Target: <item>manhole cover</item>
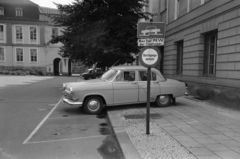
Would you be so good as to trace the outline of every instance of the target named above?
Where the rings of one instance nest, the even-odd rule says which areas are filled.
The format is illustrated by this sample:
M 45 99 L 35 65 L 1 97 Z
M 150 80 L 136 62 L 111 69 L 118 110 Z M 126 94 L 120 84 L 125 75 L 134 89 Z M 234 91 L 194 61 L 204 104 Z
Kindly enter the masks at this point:
M 143 119 L 147 116 L 144 114 L 131 114 L 127 115 L 124 115 L 125 119 Z M 150 118 L 155 119 L 161 118 L 161 115 L 159 114 L 150 114 Z

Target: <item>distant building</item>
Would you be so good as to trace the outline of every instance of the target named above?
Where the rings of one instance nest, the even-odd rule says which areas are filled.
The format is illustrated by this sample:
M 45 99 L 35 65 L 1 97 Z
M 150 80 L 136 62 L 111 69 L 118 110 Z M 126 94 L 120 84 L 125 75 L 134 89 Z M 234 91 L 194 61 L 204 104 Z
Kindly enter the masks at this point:
M 61 34 L 62 27 L 55 25 L 49 17 L 49 15 L 56 15 L 60 12 L 56 9 L 41 7 L 34 3 L 28 0 L 1 0 L 0 3 L 0 70 L 27 69 L 36 69 L 40 71 L 46 75 L 52 75 L 71 74 L 71 63 L 67 58 L 63 58 L 59 53 L 59 49 L 62 44 L 49 44 L 49 41 L 53 35 L 54 36 Z
M 182 80 L 194 85 L 227 88 L 240 88 L 240 1 L 236 0 L 150 0 L 147 10 L 158 15 L 153 18 L 153 22 L 157 22 L 162 21 L 166 22 L 165 35 L 165 43 L 164 47 L 161 47 L 163 60 L 161 64 L 162 66 L 162 71 L 166 77 Z

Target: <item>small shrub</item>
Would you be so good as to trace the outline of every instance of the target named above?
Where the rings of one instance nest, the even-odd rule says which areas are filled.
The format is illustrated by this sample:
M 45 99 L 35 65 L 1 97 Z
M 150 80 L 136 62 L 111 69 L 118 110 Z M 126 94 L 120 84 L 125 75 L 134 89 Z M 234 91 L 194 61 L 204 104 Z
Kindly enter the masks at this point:
M 35 70 L 30 70 L 30 73 L 28 74 L 33 75 L 37 75 L 37 71 Z
M 232 102 L 236 102 L 240 100 L 240 99 L 239 95 L 235 92 L 227 91 L 223 91 L 219 93 L 219 97 L 227 101 Z
M 43 76 L 43 75 L 42 71 L 38 71 L 38 75 Z
M 15 75 L 15 72 L 13 71 L 9 71 L 9 73 L 7 74 L 11 75 Z
M 215 93 L 213 89 L 211 88 L 203 87 L 199 87 L 201 88 L 198 88 L 196 92 L 198 96 L 199 96 L 205 99 L 210 99 L 215 96 Z
M 9 73 L 9 71 L 7 70 L 3 70 L 2 73 L 8 75 Z
M 26 70 L 24 71 L 25 75 L 30 75 L 30 71 L 28 70 Z

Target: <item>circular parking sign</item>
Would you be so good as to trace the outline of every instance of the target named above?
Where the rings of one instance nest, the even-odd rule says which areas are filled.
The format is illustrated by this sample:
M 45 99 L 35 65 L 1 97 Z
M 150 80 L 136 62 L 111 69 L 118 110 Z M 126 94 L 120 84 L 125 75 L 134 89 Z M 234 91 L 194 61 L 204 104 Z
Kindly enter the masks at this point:
M 159 49 L 155 47 L 145 47 L 147 48 L 143 48 L 140 53 L 140 56 L 139 56 L 141 64 L 146 67 L 154 67 L 159 63 L 160 59 L 161 58 Z

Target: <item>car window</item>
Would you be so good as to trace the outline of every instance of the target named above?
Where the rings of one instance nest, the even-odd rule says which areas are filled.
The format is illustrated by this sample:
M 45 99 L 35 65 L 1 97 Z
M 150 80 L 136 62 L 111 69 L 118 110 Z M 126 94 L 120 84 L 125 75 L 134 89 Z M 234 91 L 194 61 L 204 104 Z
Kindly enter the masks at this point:
M 116 78 L 116 82 L 123 81 L 127 82 L 131 81 L 135 81 L 135 71 L 124 71 L 120 73 L 119 73 Z
M 101 79 L 110 81 L 114 79 L 118 72 L 117 70 L 111 69 L 109 70 L 102 75 Z
M 138 81 L 147 81 L 147 76 L 148 78 L 147 73 L 147 71 L 139 71 L 139 78 L 140 80 Z M 151 75 L 151 81 L 156 81 L 157 79 L 157 77 L 156 73 L 152 72 Z
M 152 81 L 156 81 L 157 80 L 157 76 L 153 71 L 152 73 Z
M 139 71 L 139 77 L 140 81 L 147 81 L 147 71 Z

